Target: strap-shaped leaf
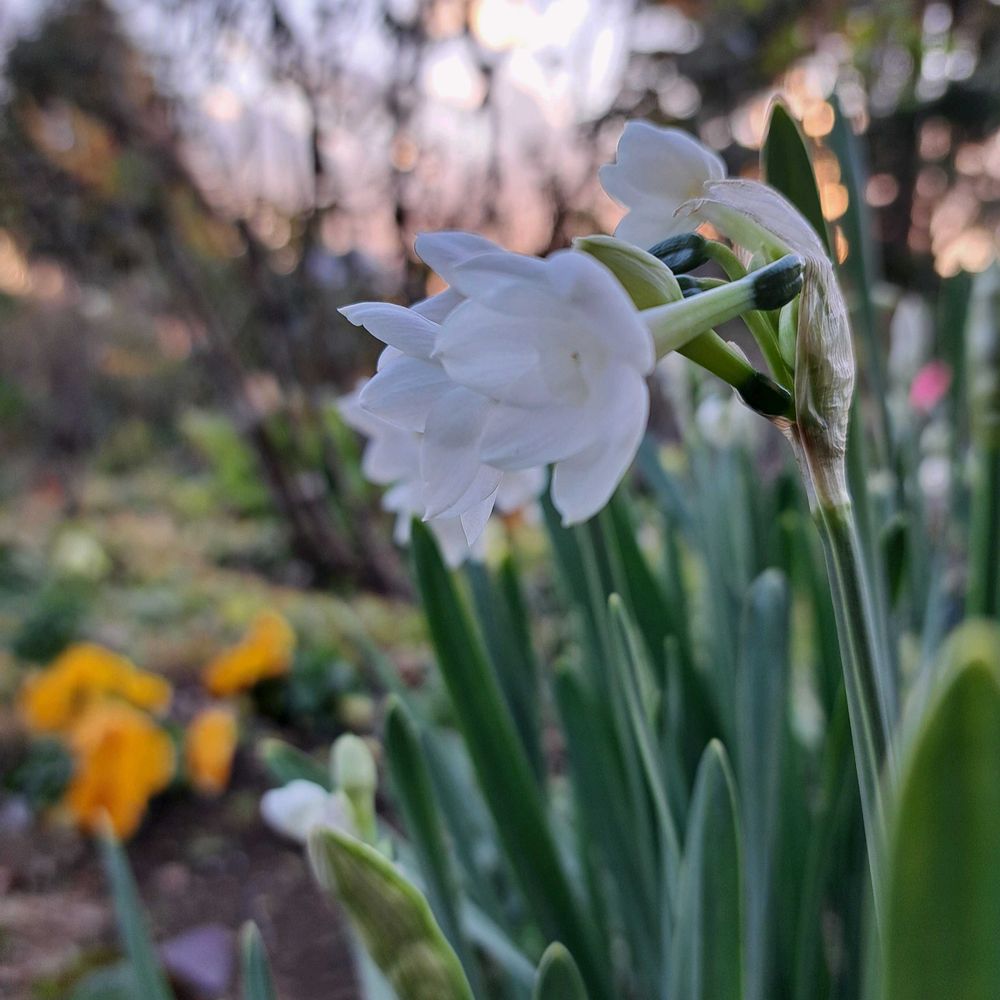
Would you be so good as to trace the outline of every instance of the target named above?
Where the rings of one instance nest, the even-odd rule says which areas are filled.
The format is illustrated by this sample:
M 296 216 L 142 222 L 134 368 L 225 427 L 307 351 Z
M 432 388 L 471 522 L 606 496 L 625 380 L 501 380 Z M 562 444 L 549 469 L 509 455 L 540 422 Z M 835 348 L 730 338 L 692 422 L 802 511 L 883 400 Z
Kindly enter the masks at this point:
M 762 171 L 766 182 L 786 196 L 814 228 L 829 253 L 831 246 L 809 153 L 797 124 L 781 101 L 774 101 L 761 153 Z
M 672 951 L 673 964 L 671 996 L 691 1000 L 743 1000 L 742 929 L 743 925 L 742 884 L 736 796 L 731 769 L 723 745 L 713 740 L 706 749 L 697 775 L 689 819 L 681 877 L 678 916 Z
M 884 948 L 886 1000 L 916 1000 L 930 997 L 993 1000 L 1000 995 L 1000 629 L 984 622 L 969 622 L 953 635 L 944 654 L 945 682 L 927 712 L 905 762 L 890 840 L 888 901 Z
M 747 1000 L 760 1000 L 767 995 L 768 964 L 775 931 L 772 920 L 772 905 L 782 798 L 781 782 L 787 731 L 789 660 L 788 654 L 789 592 L 783 575 L 775 570 L 766 571 L 751 584 L 745 607 L 736 690 L 736 765 L 739 774 L 743 825 L 747 908 L 746 925 Z
M 606 965 L 598 959 L 596 936 L 591 932 L 571 890 L 551 832 L 539 788 L 479 636 L 428 529 L 418 521 L 413 524 L 412 547 L 418 583 L 437 658 L 464 739 L 510 864 L 545 936 L 564 940 L 585 965 L 588 982 L 601 983 L 607 976 Z
M 240 949 L 243 1000 L 277 1000 L 267 956 L 259 930 L 253 922 L 246 922 L 240 932 Z
M 405 707 L 394 699 L 390 705 L 386 720 L 385 744 L 391 776 L 409 836 L 415 850 L 432 908 L 444 932 L 472 979 L 475 975 L 461 929 L 458 886 L 443 828 L 438 814 L 431 780 L 423 750 L 416 728 Z
M 257 749 L 259 759 L 270 776 L 280 785 L 285 785 L 294 780 L 303 779 L 320 785 L 328 790 L 333 788 L 328 767 L 309 755 L 278 738 L 268 737 L 260 742 Z
M 557 942 L 550 945 L 544 953 L 540 962 L 533 992 L 533 1000 L 589 1000 L 586 988 L 577 966 L 568 950 Z
M 315 830 L 309 842 L 310 859 L 320 884 L 344 905 L 368 952 L 391 984 L 400 1000 L 473 1000 L 473 995 L 458 959 L 433 917 L 429 904 L 417 888 L 404 877 L 392 863 L 372 847 L 343 832 L 328 828 Z
M 125 853 L 118 841 L 109 832 L 99 838 L 104 867 L 110 884 L 120 938 L 133 975 L 136 986 L 144 1000 L 174 1000 L 148 931 L 146 921 Z

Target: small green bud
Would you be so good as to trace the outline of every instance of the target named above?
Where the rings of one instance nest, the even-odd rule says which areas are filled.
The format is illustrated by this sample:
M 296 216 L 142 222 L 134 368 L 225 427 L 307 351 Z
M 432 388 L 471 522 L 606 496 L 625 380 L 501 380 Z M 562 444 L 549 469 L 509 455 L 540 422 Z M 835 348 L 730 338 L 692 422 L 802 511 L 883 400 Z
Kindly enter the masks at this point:
M 660 260 L 676 275 L 688 272 L 707 262 L 709 255 L 707 251 L 707 242 L 704 237 L 695 232 L 689 232 L 667 238 L 650 248 L 649 253 Z
M 377 786 L 377 767 L 371 752 L 364 740 L 351 734 L 345 734 L 335 741 L 331 750 L 331 773 L 337 790 L 343 795 L 350 810 L 356 828 L 362 840 L 372 844 L 376 840 L 377 832 L 375 809 L 375 793 Z
M 331 769 L 335 785 L 349 795 L 357 793 L 373 795 L 377 787 L 377 768 L 372 754 L 364 740 L 352 734 L 344 734 L 334 742 L 331 751 Z

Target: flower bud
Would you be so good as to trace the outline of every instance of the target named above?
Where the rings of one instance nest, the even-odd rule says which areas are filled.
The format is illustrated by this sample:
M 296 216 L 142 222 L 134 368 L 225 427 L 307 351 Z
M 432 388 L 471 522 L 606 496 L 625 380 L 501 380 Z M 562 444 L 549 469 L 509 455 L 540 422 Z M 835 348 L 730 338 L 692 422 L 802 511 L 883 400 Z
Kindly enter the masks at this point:
M 592 256 L 609 269 L 628 294 L 638 309 L 644 309 L 681 299 L 681 291 L 675 278 L 668 267 L 654 256 L 639 248 L 609 236 L 594 235 L 575 239 L 573 243 L 574 248 Z
M 345 795 L 353 813 L 353 819 L 362 839 L 371 842 L 375 840 L 376 832 L 374 798 L 377 785 L 377 768 L 372 754 L 364 740 L 352 734 L 344 734 L 335 741 L 331 750 L 331 772 L 336 788 Z

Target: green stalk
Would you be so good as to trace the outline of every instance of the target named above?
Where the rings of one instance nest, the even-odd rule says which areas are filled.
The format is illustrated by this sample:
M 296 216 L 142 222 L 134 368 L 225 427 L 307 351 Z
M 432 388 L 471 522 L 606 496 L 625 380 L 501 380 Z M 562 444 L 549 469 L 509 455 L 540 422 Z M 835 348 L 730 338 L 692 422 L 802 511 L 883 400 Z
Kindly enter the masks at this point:
M 778 335 L 767 314 L 757 310 L 752 310 L 743 314 L 742 318 L 750 331 L 763 355 L 773 377 L 785 388 L 791 388 L 792 376 L 780 350 Z M 730 281 L 736 281 L 746 276 L 748 272 L 731 248 L 720 242 L 710 240 L 705 243 L 705 254 L 723 269 Z
M 970 553 L 970 576 L 966 611 L 971 615 L 1000 617 L 1000 434 L 982 435 L 977 450 L 974 489 L 971 514 Z
M 879 925 L 884 909 L 882 902 L 882 861 L 885 811 L 880 778 L 881 766 L 889 747 L 891 711 L 890 692 L 885 690 L 872 592 L 852 505 L 848 502 L 834 506 L 817 505 L 814 515 L 823 543 L 835 613 L 860 790 L 876 916 Z

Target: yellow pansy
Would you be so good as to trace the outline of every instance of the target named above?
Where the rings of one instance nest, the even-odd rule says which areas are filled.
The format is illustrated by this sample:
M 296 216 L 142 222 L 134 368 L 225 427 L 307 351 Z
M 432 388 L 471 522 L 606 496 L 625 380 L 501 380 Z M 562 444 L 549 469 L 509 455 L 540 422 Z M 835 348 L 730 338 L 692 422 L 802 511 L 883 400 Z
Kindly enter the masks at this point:
M 190 783 L 199 791 L 208 795 L 218 795 L 226 788 L 230 777 L 238 733 L 236 718 L 231 710 L 221 707 L 209 707 L 199 712 L 188 725 L 185 737 L 185 762 Z
M 171 685 L 162 677 L 140 670 L 128 659 L 95 643 L 77 643 L 69 647 L 43 671 L 25 681 L 21 696 L 21 711 L 28 725 L 36 731 L 62 732 L 72 727 L 76 719 L 94 702 L 110 697 L 121 699 L 137 707 L 160 712 L 170 704 Z
M 256 616 L 247 634 L 241 642 L 217 655 L 205 668 L 203 678 L 206 688 L 214 695 L 222 697 L 249 689 L 262 680 L 283 675 L 290 669 L 295 645 L 295 634 L 287 620 L 275 611 L 264 611 Z
M 121 701 L 108 700 L 91 705 L 80 717 L 70 733 L 69 742 L 75 761 L 74 774 L 64 798 L 64 803 L 83 830 L 94 832 L 102 828 L 106 818 L 116 836 L 127 839 L 141 823 L 150 799 L 169 784 L 174 772 L 175 756 L 172 741 L 164 730 L 146 714 Z

